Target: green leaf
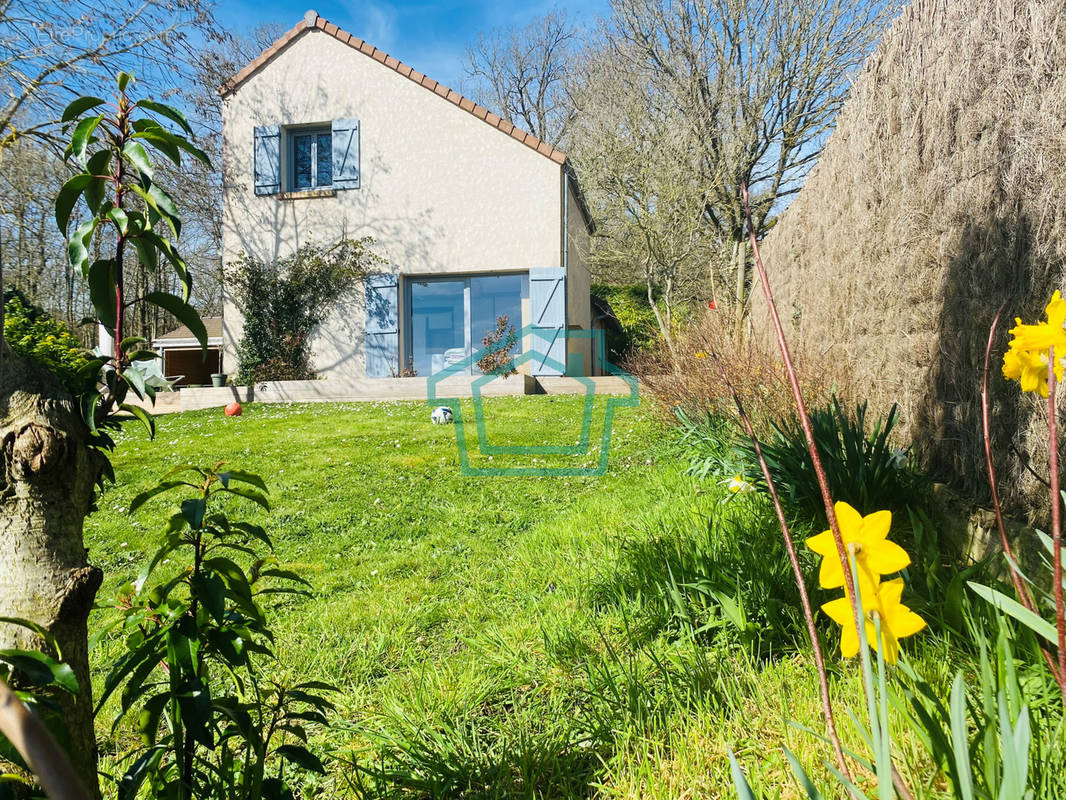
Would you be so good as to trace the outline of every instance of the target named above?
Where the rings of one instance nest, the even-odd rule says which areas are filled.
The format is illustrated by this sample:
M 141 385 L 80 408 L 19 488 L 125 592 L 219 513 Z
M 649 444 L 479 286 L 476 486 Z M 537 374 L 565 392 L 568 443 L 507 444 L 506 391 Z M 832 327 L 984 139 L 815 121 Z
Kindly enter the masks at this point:
M 132 515 L 146 502 L 156 496 L 170 491 L 179 487 L 189 487 L 196 488 L 195 485 L 182 481 L 164 481 L 150 489 L 137 495 L 131 503 L 130 508 L 128 513 Z
M 186 325 L 200 344 L 205 352 L 207 348 L 207 334 L 206 329 L 198 313 L 184 300 L 168 293 L 160 292 L 154 292 L 144 296 L 146 301 L 163 309 L 170 313 L 182 324 Z
M 85 171 L 93 176 L 93 180 L 87 187 L 84 194 L 84 199 L 93 215 L 98 215 L 105 199 L 110 181 L 108 175 L 111 156 L 111 150 L 101 149 L 89 157 Z
M 211 698 L 209 688 L 196 679 L 191 679 L 182 684 L 178 700 L 186 726 L 194 739 L 205 747 L 210 749 L 214 747 L 214 738 L 211 724 L 212 720 Z
M 278 756 L 308 771 L 320 774 L 325 774 L 325 769 L 320 759 L 304 747 L 293 745 L 283 745 L 276 750 Z
M 262 493 L 242 487 L 234 486 L 221 490 L 223 491 L 243 497 L 254 502 L 266 510 L 270 510 L 269 502 L 266 497 Z
M 268 577 L 295 582 L 306 586 L 311 587 L 311 583 L 294 572 L 286 570 L 276 569 L 269 569 L 261 572 L 260 577 Z
M 739 800 L 757 800 L 756 796 L 734 754 L 731 748 L 727 750 L 730 763 L 730 769 L 735 789 Z
M 61 117 L 61 122 L 65 123 L 79 117 L 87 111 L 106 103 L 104 99 L 93 96 L 84 96 L 75 99 L 65 108 Z
M 181 167 L 181 158 L 180 149 L 175 136 L 161 126 L 158 122 L 148 119 L 139 119 L 131 121 L 131 126 L 136 132 L 133 137 L 143 140 L 165 155 L 179 168 Z
M 11 649 L 13 650 L 0 650 L 0 661 L 8 664 L 23 677 L 36 687 L 45 688 L 54 685 L 74 695 L 78 693 L 78 682 L 70 666 L 62 663 L 39 651 Z
M 124 236 L 128 235 L 129 231 L 129 217 L 123 209 L 119 208 L 110 208 L 104 216 L 113 223 L 120 234 Z
M 218 574 L 230 590 L 245 598 L 251 598 L 251 591 L 244 571 L 232 560 L 222 557 L 214 557 L 203 562 L 203 567 Z
M 122 377 L 138 397 L 138 398 L 143 399 L 145 388 L 145 377 L 136 366 L 130 366 L 121 373 Z
M 193 595 L 199 598 L 205 607 L 218 624 L 223 624 L 225 617 L 225 583 L 215 574 L 198 574 L 193 576 L 191 583 L 191 588 Z
M 100 391 L 94 390 L 87 392 L 80 397 L 80 406 L 82 418 L 93 434 L 97 431 L 95 416 L 96 409 L 101 400 L 101 396 Z
M 144 702 L 138 717 L 137 728 L 146 746 L 154 746 L 159 727 L 159 722 L 166 707 L 170 700 L 169 692 L 161 692 Z
M 58 653 L 60 651 L 57 643 L 53 636 L 44 626 L 25 618 L 6 616 L 0 616 L 0 623 L 5 623 L 25 628 L 32 631 L 42 638 L 51 647 Z
M 68 242 L 68 259 L 71 266 L 85 277 L 89 276 L 88 271 L 89 246 L 98 223 L 97 219 L 89 219 L 78 226 L 71 236 Z
M 158 267 L 157 251 L 147 239 L 151 232 L 145 232 L 139 236 L 135 237 L 130 240 L 137 252 L 140 263 L 146 267 L 149 273 L 154 273 Z
M 134 140 L 128 140 L 123 147 L 123 154 L 127 159 L 137 170 L 141 175 L 146 176 L 151 179 L 153 175 L 153 169 L 152 164 L 147 152 L 142 144 Z
M 823 796 L 819 790 L 815 787 L 809 776 L 794 754 L 786 747 L 784 750 L 785 755 L 796 778 L 806 794 L 809 800 L 824 800 Z
M 131 72 L 121 71 L 117 77 L 117 86 L 120 93 L 124 93 L 133 77 Z
M 139 795 L 141 787 L 148 776 L 157 770 L 163 757 L 167 753 L 167 748 L 161 745 L 147 750 L 141 755 L 136 760 L 122 777 L 118 787 L 118 800 L 134 800 Z
M 148 195 L 154 202 L 154 206 L 162 215 L 167 222 L 176 238 L 180 236 L 181 226 L 180 212 L 172 198 L 164 189 L 154 182 L 150 182 L 146 188 Z
M 103 119 L 103 114 L 92 117 L 88 117 L 80 121 L 73 131 L 70 144 L 67 152 L 74 157 L 79 164 L 85 164 L 88 145 L 93 141 L 92 136 L 98 126 Z
M 293 688 L 302 689 L 308 689 L 321 691 L 338 692 L 340 691 L 337 686 L 323 681 L 312 680 L 298 684 Z
M 121 404 L 119 409 L 129 413 L 140 421 L 145 427 L 150 439 L 153 439 L 155 434 L 155 427 L 154 420 L 150 414 L 144 409 L 138 406 L 127 404 Z
M 184 115 L 178 110 L 168 105 L 149 100 L 139 100 L 136 104 L 137 106 L 153 113 L 158 114 L 178 124 L 190 136 L 193 132 Z
M 146 231 L 143 235 L 143 239 L 155 247 L 158 252 L 162 252 L 171 263 L 183 287 L 183 294 L 182 299 L 187 302 L 191 294 L 192 282 L 186 263 L 180 256 L 171 242 L 152 231 Z
M 982 598 L 1027 627 L 1035 633 L 1053 643 L 1057 643 L 1057 632 L 1055 626 L 1035 613 L 1011 598 L 998 591 L 971 581 L 967 585 Z
M 182 149 L 191 155 L 209 169 L 211 168 L 211 161 L 207 154 L 202 150 L 181 136 L 175 138 L 175 143 Z
M 206 511 L 206 499 L 202 497 L 190 498 L 182 501 L 181 506 L 181 512 L 183 517 L 188 523 L 193 530 L 199 530 L 203 525 L 203 521 Z
M 973 800 L 974 796 L 973 778 L 971 768 L 966 706 L 965 684 L 961 673 L 957 673 L 953 682 L 950 699 L 950 716 L 952 741 L 958 784 L 956 788 L 963 800 Z
M 82 194 L 93 180 L 93 176 L 86 174 L 77 174 L 65 182 L 58 193 L 55 203 L 55 219 L 60 232 L 65 236 L 73 210 Z
M 112 259 L 96 260 L 89 269 L 87 278 L 89 287 L 90 299 L 99 320 L 105 327 L 112 331 L 115 327 L 117 318 L 117 307 L 116 290 L 117 276 L 114 268 L 115 263 Z
M 228 483 L 232 480 L 250 484 L 260 489 L 265 493 L 268 492 L 267 486 L 260 476 L 256 474 L 239 470 L 229 470 L 218 474 L 224 486 L 228 487 Z

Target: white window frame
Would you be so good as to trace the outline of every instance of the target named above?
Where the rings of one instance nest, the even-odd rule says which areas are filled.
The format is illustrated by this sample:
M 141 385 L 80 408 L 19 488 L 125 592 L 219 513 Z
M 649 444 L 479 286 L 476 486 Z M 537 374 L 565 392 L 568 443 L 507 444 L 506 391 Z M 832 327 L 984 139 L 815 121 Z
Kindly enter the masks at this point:
M 318 185 L 318 137 L 323 134 L 329 134 L 332 144 L 332 128 L 329 124 L 286 128 L 285 132 L 286 144 L 286 151 L 289 167 L 286 171 L 289 185 L 289 191 L 311 191 L 324 190 L 332 188 L 332 180 L 330 185 Z M 295 150 L 297 137 L 311 136 L 311 159 L 312 163 L 311 186 L 297 187 Z M 332 163 L 332 150 L 328 155 Z

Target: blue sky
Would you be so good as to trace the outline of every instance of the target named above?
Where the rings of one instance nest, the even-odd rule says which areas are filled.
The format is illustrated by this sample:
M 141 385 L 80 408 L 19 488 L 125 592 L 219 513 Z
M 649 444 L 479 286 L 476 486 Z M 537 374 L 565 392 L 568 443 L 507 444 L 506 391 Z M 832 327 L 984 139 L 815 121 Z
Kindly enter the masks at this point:
M 453 88 L 459 88 L 462 57 L 467 44 L 476 40 L 477 34 L 499 27 L 522 26 L 556 7 L 566 10 L 575 21 L 588 23 L 607 11 L 609 0 L 530 0 L 526 2 L 493 2 L 489 0 L 440 0 L 436 2 L 385 2 L 381 0 L 304 0 L 296 3 L 284 0 L 224 0 L 217 6 L 217 16 L 223 27 L 236 32 L 242 32 L 260 23 L 277 22 L 287 29 L 295 25 L 311 7 L 323 17 L 437 80 Z

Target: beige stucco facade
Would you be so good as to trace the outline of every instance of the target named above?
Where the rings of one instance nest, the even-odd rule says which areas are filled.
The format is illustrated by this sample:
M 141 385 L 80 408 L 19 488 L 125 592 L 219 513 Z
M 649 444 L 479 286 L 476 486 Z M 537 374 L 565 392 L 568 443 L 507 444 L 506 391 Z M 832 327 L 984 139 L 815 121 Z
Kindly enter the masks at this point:
M 564 166 L 377 59 L 316 27 L 308 26 L 223 96 L 223 263 L 229 265 L 243 254 L 268 262 L 290 255 L 305 242 L 328 243 L 347 237 L 373 237 L 376 251 L 399 278 L 400 309 L 408 276 L 517 272 L 539 267 L 567 267 L 567 326 L 590 329 L 588 234 L 585 218 Z M 324 125 L 341 118 L 359 119 L 360 188 L 316 193 L 286 193 L 286 149 L 282 148 L 282 192 L 257 196 L 253 189 L 255 126 L 285 126 Z M 336 305 L 314 339 L 314 367 L 322 377 L 364 378 L 364 291 L 355 286 Z M 224 370 L 235 371 L 242 316 L 228 296 L 224 305 Z M 405 353 L 404 326 L 400 323 L 400 354 Z

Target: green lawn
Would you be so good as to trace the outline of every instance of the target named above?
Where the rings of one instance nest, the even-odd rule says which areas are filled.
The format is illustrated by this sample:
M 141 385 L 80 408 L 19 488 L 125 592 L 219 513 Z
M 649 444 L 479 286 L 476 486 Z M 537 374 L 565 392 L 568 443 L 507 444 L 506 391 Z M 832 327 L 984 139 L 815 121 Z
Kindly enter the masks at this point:
M 591 477 L 462 477 L 453 426 L 431 426 L 425 403 L 248 406 L 241 418 L 225 418 L 220 409 L 160 417 L 155 442 L 131 425 L 122 436 L 114 460 L 118 483 L 105 490 L 85 532 L 91 560 L 106 571 L 101 603 L 140 570 L 177 498 L 157 497 L 131 518 L 125 514 L 131 500 L 174 464 L 224 462 L 259 474 L 268 482 L 273 510 L 268 516 L 241 499 L 228 508 L 231 518 L 252 518 L 268 527 L 280 562 L 312 581 L 314 597 L 289 600 L 274 610 L 279 672 L 338 684 L 336 725 L 316 743 L 329 755 L 330 775 L 306 788 L 323 796 L 412 797 L 721 797 L 732 795 L 726 751 L 732 747 L 763 790 L 797 793 L 779 746 L 786 742 L 810 763 L 827 753 L 814 738 L 787 726 L 788 719 L 820 728 L 812 666 L 788 603 L 790 580 L 768 509 L 760 497 L 729 499 L 720 483 L 689 478 L 672 438 L 657 423 L 650 405 L 617 410 L 608 473 Z M 494 444 L 571 444 L 580 437 L 582 398 L 544 396 L 488 400 L 486 426 Z M 749 601 L 750 631 L 743 636 L 714 608 L 691 601 L 686 613 L 717 623 L 696 638 L 685 634 L 662 586 L 673 569 L 706 569 Z M 589 467 L 599 458 L 595 444 L 586 456 L 474 456 L 475 465 Z M 946 645 L 929 635 L 920 643 L 920 660 L 946 678 L 951 674 Z M 856 673 L 851 665 L 834 669 L 834 690 L 843 701 L 858 701 Z M 92 655 L 99 676 L 119 648 L 107 639 Z M 599 442 L 605 400 L 597 397 L 591 442 Z M 111 709 L 104 709 L 100 735 L 108 737 Z M 93 625 L 101 625 L 113 612 L 97 611 Z M 120 728 L 111 751 L 127 746 Z M 904 768 L 913 755 L 903 741 Z

